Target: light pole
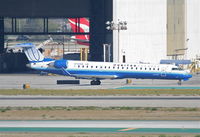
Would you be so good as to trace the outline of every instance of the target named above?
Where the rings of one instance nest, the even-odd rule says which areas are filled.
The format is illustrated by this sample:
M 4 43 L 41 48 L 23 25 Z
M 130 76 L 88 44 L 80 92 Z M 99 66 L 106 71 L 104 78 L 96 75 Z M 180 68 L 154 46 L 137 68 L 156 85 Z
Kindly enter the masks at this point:
M 120 21 L 119 18 L 117 23 L 115 23 L 112 21 L 108 21 L 107 20 L 106 25 L 109 25 L 105 28 L 108 30 L 113 30 L 111 31 L 116 30 L 118 31 L 118 62 L 121 62 L 120 58 L 121 56 L 120 39 L 120 30 L 127 30 L 127 22 L 125 21 Z

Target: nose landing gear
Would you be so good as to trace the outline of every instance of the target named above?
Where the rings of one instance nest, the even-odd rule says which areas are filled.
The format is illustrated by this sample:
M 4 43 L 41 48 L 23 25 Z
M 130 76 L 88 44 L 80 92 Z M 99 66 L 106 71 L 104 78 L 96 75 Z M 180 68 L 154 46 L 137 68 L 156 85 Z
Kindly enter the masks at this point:
M 89 83 L 92 85 L 100 85 L 101 83 L 101 81 L 99 80 L 93 80 Z
M 178 83 L 178 85 L 181 85 L 182 84 L 182 80 L 179 80 Z

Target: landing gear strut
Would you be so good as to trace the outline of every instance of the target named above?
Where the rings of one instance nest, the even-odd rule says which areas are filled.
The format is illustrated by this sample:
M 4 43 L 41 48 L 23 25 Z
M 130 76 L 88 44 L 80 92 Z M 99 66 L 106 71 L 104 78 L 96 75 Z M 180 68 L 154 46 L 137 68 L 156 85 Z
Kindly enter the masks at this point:
M 183 81 L 179 80 L 178 82 L 178 86 L 179 85 L 183 84 L 181 82 Z
M 89 83 L 92 85 L 100 85 L 101 83 L 101 81 L 99 80 L 93 80 Z

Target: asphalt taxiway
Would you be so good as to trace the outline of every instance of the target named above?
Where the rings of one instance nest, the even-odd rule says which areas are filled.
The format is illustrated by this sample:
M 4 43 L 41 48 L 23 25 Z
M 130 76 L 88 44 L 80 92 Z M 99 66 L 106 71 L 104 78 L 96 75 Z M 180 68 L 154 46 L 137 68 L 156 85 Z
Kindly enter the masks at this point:
M 130 107 L 181 107 L 196 108 L 200 108 L 200 97 L 196 96 L 161 96 L 163 97 L 157 96 L 65 96 L 67 97 L 59 96 L 0 96 L 0 107 L 44 107 L 61 106 L 65 107 L 74 106 L 85 106 L 106 107 L 125 107 L 123 106 Z
M 90 106 L 107 107 L 118 106 L 141 107 L 196 107 L 200 108 L 200 103 L 199 98 L 193 97 L 189 98 L 166 97 L 156 97 L 158 98 L 152 97 L 139 97 L 141 98 L 131 97 L 128 98 L 124 97 L 100 97 L 98 98 L 94 96 L 77 98 L 69 97 L 64 98 L 62 97 L 40 97 L 36 96 L 30 97 L 26 96 L 8 97 L 5 96 L 0 98 L 0 106 L 3 107 L 9 106 L 16 107 L 20 106 L 23 107 L 30 107 L 53 106 Z M 188 81 L 184 81 L 181 86 L 177 85 L 177 81 L 171 80 L 145 80 L 133 79 L 133 84 L 126 84 L 126 79 L 118 80 L 102 80 L 102 84 L 100 85 L 91 86 L 89 80 L 80 80 L 80 84 L 77 85 L 73 84 L 56 85 L 56 80 L 71 80 L 75 78 L 55 75 L 49 76 L 41 76 L 38 74 L 0 74 L 0 89 L 22 89 L 23 84 L 27 83 L 31 85 L 29 86 L 34 89 L 131 89 L 146 88 L 144 87 L 151 88 L 167 88 L 171 87 L 176 88 L 189 88 L 187 89 L 193 88 L 200 89 L 200 75 L 194 75 L 193 78 Z
M 54 75 L 48 76 L 41 76 L 38 74 L 1 74 L 0 77 L 0 89 L 21 89 L 23 88 L 23 84 L 30 84 L 30 87 L 36 89 L 107 89 L 114 88 L 133 87 L 179 87 L 183 86 L 190 87 L 200 87 L 200 75 L 193 75 L 193 77 L 188 81 L 184 81 L 181 86 L 177 85 L 177 81 L 175 80 L 158 80 L 136 79 L 132 79 L 132 84 L 126 84 L 126 79 L 110 80 L 102 80 L 102 84 L 100 85 L 90 85 L 90 80 L 86 80 L 82 79 L 80 80 L 80 84 L 77 85 L 73 84 L 68 84 L 58 85 L 56 84 L 57 80 L 74 80 L 74 78 L 70 77 Z

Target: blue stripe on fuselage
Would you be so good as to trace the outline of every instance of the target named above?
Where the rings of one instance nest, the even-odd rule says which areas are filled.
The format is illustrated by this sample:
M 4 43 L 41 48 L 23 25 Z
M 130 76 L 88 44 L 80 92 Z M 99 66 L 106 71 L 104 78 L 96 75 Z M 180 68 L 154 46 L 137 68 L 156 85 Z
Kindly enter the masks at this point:
M 185 77 L 185 75 L 184 74 L 174 73 L 169 73 L 157 72 L 153 72 L 135 71 L 122 71 L 116 70 L 118 71 L 112 70 L 89 70 L 71 69 L 67 69 L 68 72 L 73 75 L 73 74 L 82 75 L 97 75 L 95 76 L 102 75 L 100 76 L 106 75 L 104 76 L 112 75 L 116 75 L 118 79 L 126 78 L 130 78 L 147 79 L 184 79 Z M 45 69 L 39 69 L 38 67 L 38 70 L 45 71 L 51 73 L 59 74 L 60 75 L 64 75 L 62 69 L 55 69 L 51 68 Z
M 163 76 L 163 73 L 161 72 L 152 72 L 136 71 L 122 71 L 116 70 L 118 71 L 108 70 L 103 70 L 99 71 L 95 70 L 78 70 L 78 71 L 74 69 L 68 69 L 68 72 L 72 74 L 93 75 L 114 75 L 119 76 L 116 78 L 120 79 L 125 78 L 132 78 L 149 79 L 182 79 L 184 78 L 184 74 L 174 73 L 165 73 L 164 76 L 161 77 L 162 74 Z

